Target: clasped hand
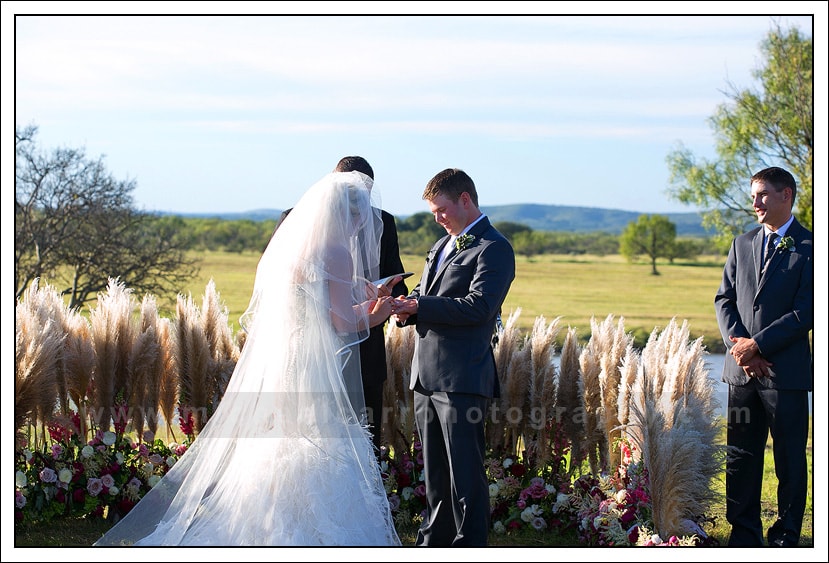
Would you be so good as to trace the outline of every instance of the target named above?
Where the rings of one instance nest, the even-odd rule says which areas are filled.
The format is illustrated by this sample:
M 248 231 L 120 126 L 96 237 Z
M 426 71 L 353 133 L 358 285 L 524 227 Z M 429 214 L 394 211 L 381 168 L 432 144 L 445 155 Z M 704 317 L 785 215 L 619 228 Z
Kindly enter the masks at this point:
M 737 337 L 730 336 L 729 340 L 734 343 L 729 352 L 735 360 L 738 366 L 742 367 L 747 376 L 751 378 L 758 377 L 765 377 L 769 375 L 769 369 L 773 364 L 764 358 L 759 352 L 759 348 L 753 338 Z

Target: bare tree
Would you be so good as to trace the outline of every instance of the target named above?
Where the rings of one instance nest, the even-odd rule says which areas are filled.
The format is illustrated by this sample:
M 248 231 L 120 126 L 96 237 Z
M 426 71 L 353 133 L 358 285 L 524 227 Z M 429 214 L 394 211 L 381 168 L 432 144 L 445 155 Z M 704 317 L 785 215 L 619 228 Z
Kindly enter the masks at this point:
M 187 259 L 185 245 L 166 221 L 134 210 L 131 193 L 136 187 L 135 180 L 117 181 L 106 169 L 101 158 L 94 160 L 87 159 L 83 149 L 58 148 L 48 153 L 39 150 L 35 142 L 37 126 L 26 126 L 15 130 L 16 167 L 15 188 L 15 290 L 18 299 L 34 279 L 46 278 L 65 295 L 70 295 L 69 308 L 79 307 L 105 289 L 110 278 L 116 278 L 139 293 L 155 293 L 174 292 L 195 273 L 195 262 Z

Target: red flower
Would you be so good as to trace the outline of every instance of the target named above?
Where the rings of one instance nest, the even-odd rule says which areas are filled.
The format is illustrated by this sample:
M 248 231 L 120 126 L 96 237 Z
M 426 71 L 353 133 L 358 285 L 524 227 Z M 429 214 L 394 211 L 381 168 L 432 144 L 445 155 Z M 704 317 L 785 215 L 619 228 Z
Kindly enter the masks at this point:
M 526 474 L 526 468 L 523 464 L 517 463 L 513 463 L 509 468 L 510 473 L 519 478 Z
M 397 478 L 398 486 L 402 488 L 409 486 L 411 483 L 411 477 L 406 473 L 399 473 Z
M 135 506 L 135 502 L 127 498 L 122 498 L 118 503 L 118 508 L 121 515 L 125 515 Z
M 64 491 L 62 489 L 58 489 L 55 494 L 55 500 L 61 504 L 65 503 L 66 499 Z
M 85 500 L 85 493 L 84 489 L 78 488 L 73 491 L 73 501 L 78 504 L 84 504 Z

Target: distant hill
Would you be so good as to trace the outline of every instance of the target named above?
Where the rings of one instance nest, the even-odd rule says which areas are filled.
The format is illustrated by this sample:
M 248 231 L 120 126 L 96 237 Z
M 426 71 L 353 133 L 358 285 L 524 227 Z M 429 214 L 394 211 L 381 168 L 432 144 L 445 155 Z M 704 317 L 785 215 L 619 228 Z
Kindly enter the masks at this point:
M 512 204 L 497 206 L 483 206 L 482 211 L 487 214 L 492 222 L 506 221 L 526 225 L 534 230 L 574 232 L 606 232 L 612 234 L 621 234 L 628 224 L 637 220 L 643 213 L 600 208 L 533 204 Z M 676 225 L 678 236 L 706 236 L 711 234 L 702 227 L 702 218 L 698 212 L 685 213 L 659 213 Z M 255 221 L 278 220 L 282 210 L 272 209 L 258 209 L 253 211 L 232 213 L 225 212 L 188 214 L 184 213 L 176 214 L 185 217 L 216 218 L 227 220 L 237 220 L 246 219 Z M 398 215 L 398 219 L 406 218 L 404 215 Z

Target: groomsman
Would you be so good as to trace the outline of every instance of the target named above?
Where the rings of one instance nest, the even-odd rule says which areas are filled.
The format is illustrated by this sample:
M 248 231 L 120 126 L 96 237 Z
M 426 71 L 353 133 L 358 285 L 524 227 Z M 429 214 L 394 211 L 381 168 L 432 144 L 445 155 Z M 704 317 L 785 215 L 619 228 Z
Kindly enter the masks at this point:
M 777 518 L 766 534 L 769 546 L 796 546 L 799 540 L 807 493 L 807 473 L 806 452 L 809 423 L 808 393 L 813 389 L 813 359 L 810 341 L 814 318 L 813 234 L 797 222 L 792 213 L 797 188 L 794 177 L 783 168 L 771 167 L 757 172 L 751 179 L 751 199 L 760 226 L 735 238 L 731 246 L 724 269 L 722 282 L 714 301 L 720 331 L 728 349 L 723 370 L 723 381 L 729 384 L 727 444 L 739 450 L 738 456 L 727 461 L 726 488 L 726 515 L 731 528 L 728 546 L 762 546 L 761 497 L 765 447 L 770 431 L 773 441 L 774 466 L 779 483 L 777 489 Z

